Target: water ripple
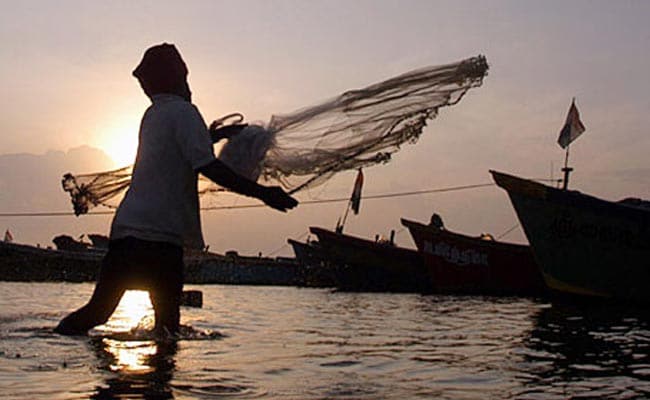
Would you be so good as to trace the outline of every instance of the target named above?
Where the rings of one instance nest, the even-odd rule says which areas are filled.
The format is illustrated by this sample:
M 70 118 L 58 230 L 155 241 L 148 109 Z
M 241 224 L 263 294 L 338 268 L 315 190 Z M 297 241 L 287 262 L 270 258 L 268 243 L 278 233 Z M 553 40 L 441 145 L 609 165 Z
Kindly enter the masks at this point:
M 196 286 L 205 293 L 203 309 L 183 309 L 183 331 L 178 338 L 158 338 L 142 326 L 129 330 L 115 330 L 110 323 L 87 337 L 60 337 L 51 330 L 63 313 L 81 304 L 92 289 L 91 285 L 32 284 L 0 283 L 0 384 L 4 396 L 18 398 L 215 398 L 362 399 L 392 398 L 491 399 L 642 398 L 650 397 L 650 319 L 644 310 L 620 307 L 553 305 L 533 299 L 403 295 L 399 294 L 334 293 L 329 290 L 241 286 Z M 36 293 L 44 302 L 34 303 Z

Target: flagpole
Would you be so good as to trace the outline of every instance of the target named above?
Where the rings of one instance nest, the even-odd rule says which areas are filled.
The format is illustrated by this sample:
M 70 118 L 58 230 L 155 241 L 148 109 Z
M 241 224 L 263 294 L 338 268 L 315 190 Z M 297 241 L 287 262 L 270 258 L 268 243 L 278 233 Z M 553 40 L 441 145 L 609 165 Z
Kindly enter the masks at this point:
M 563 186 L 563 190 L 567 190 L 568 188 L 569 177 L 570 173 L 570 172 L 574 169 L 568 166 L 569 152 L 570 145 L 567 145 L 565 155 L 565 164 L 564 168 L 561 169 L 564 173 Z
M 356 215 L 359 211 L 359 207 L 361 196 L 361 191 L 363 183 L 363 175 L 362 170 L 363 169 L 359 168 L 355 181 L 351 197 L 347 205 L 346 209 L 345 214 L 341 223 L 337 223 L 337 233 L 342 233 L 343 228 L 348 216 L 350 209 L 352 209 Z
M 342 233 L 343 231 L 344 226 L 347 219 L 348 214 L 351 207 L 352 202 L 350 200 L 347 205 L 345 213 L 342 221 L 340 225 L 338 226 L 337 227 L 337 233 Z

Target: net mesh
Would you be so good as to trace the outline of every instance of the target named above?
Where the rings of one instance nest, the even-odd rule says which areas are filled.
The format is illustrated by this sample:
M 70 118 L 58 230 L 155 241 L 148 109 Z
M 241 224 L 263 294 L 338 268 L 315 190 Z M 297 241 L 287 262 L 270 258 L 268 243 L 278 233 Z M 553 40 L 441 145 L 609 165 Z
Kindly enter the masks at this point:
M 110 207 L 116 207 L 121 194 L 129 187 L 131 179 L 132 169 L 132 165 L 118 169 L 104 172 L 74 175 L 70 173 L 64 175 L 62 181 L 63 190 L 70 194 L 75 214 L 78 215 L 87 213 L 90 208 L 100 205 L 104 205 Z
M 224 145 L 218 157 L 237 172 L 251 179 L 268 183 L 277 182 L 291 193 L 316 186 L 330 178 L 338 172 L 387 162 L 403 143 L 416 143 L 428 120 L 436 117 L 440 108 L 458 103 L 469 89 L 480 86 L 489 67 L 484 56 L 477 56 L 455 63 L 418 69 L 359 90 L 352 90 L 321 104 L 283 115 L 274 115 L 266 127 L 251 125 Z M 64 176 L 63 187 L 71 196 L 76 215 L 85 213 L 91 208 L 100 204 L 115 208 L 119 197 L 129 185 L 132 168 L 130 166 L 112 171 L 90 174 Z M 224 190 L 200 178 L 200 194 L 212 193 Z

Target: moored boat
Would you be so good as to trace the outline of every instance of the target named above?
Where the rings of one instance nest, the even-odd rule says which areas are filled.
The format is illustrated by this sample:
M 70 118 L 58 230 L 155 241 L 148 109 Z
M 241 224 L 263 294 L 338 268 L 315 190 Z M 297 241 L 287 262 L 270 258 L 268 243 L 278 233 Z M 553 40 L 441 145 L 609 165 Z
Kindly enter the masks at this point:
M 303 266 L 313 266 L 320 265 L 325 262 L 326 262 L 327 258 L 319 243 L 316 241 L 301 242 L 293 239 L 288 239 L 287 242 L 292 248 L 294 252 L 296 261 Z
M 544 293 L 545 287 L 540 273 L 534 262 L 529 246 L 511 243 L 506 243 L 494 240 L 488 235 L 474 237 L 452 232 L 442 227 L 442 223 L 426 225 L 402 218 L 402 224 L 409 229 L 415 243 L 423 257 L 431 284 L 435 291 L 441 293 L 465 294 L 506 295 L 538 295 Z
M 398 292 L 430 292 L 429 282 L 425 278 L 425 272 L 420 254 L 414 250 L 395 246 L 391 241 L 373 241 L 316 227 L 310 227 L 310 232 L 317 236 L 319 245 L 336 272 L 336 283 L 338 289 L 349 291 L 375 291 Z
M 318 241 L 312 241 L 302 242 L 291 239 L 286 240 L 294 252 L 296 261 L 300 267 L 303 285 L 301 286 L 314 287 L 333 287 L 337 286 L 337 270 L 336 266 L 330 263 L 325 252 L 321 247 Z
M 541 269 L 545 281 L 549 288 L 559 293 L 645 302 L 650 301 L 650 211 L 642 200 L 614 202 L 601 199 L 576 191 L 553 188 L 534 181 L 498 172 L 490 171 L 497 185 L 506 190 L 531 245 L 535 259 Z
M 69 246 L 79 250 L 45 248 L 29 245 L 0 241 L 0 281 L 56 281 L 87 282 L 96 281 L 106 249 L 84 246 L 85 247 Z M 293 259 L 262 257 L 249 257 L 231 253 L 224 255 L 202 251 L 186 251 L 184 255 L 185 272 L 184 270 L 185 283 L 204 284 L 242 284 L 316 286 L 319 282 L 307 279 L 312 277 Z
M 63 281 L 82 282 L 95 280 L 99 270 L 104 251 L 92 249 L 84 249 L 84 251 L 78 251 L 44 248 L 22 244 L 6 242 L 0 242 L 0 280 L 13 281 Z

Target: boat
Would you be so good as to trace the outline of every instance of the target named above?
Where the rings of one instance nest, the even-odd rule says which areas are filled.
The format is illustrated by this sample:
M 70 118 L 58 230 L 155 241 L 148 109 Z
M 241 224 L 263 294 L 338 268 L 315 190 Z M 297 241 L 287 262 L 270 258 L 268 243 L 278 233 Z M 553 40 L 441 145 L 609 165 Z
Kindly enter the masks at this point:
M 304 266 L 316 266 L 327 262 L 327 256 L 317 241 L 313 241 L 301 242 L 290 238 L 286 241 L 292 248 L 295 255 L 295 258 L 298 263 Z
M 95 238 L 93 245 L 75 240 L 65 234 L 54 238 L 56 248 L 49 248 L 0 240 L 0 281 L 53 281 L 86 282 L 96 281 L 107 248 L 95 247 L 96 243 L 103 243 L 102 239 Z M 318 282 L 306 281 L 309 277 L 294 259 L 286 259 L 278 257 L 242 256 L 234 252 L 229 252 L 225 255 L 204 251 L 193 251 L 186 249 L 184 256 L 184 271 L 185 283 L 200 284 L 233 284 L 317 286 Z
M 573 190 L 553 188 L 534 181 L 495 171 L 490 171 L 497 185 L 506 190 L 532 248 L 535 259 L 540 268 L 546 285 L 555 293 L 576 296 L 638 302 L 647 302 L 650 298 L 650 209 L 647 202 L 637 199 L 627 199 L 620 202 L 607 201 Z
M 485 234 L 475 237 L 449 231 L 442 226 L 441 219 L 439 223 L 424 224 L 406 219 L 401 220 L 403 226 L 407 227 L 423 258 L 431 285 L 436 293 L 496 295 L 543 295 L 546 289 L 540 273 L 534 261 L 530 246 L 497 241 Z
M 300 266 L 303 286 L 310 287 L 337 287 L 337 265 L 330 262 L 325 251 L 321 247 L 318 241 L 312 241 L 302 242 L 292 239 L 288 239 L 287 241 L 294 251 L 296 261 Z
M 317 227 L 310 227 L 310 232 L 318 237 L 318 245 L 334 273 L 337 289 L 344 291 L 397 292 L 429 292 L 430 288 L 426 279 L 421 255 L 415 250 L 399 247 L 391 241 L 379 240 L 369 240 Z
M 46 248 L 4 241 L 0 245 L 0 280 L 11 281 L 60 281 L 85 282 L 95 280 L 105 251 L 85 248 L 81 251 Z

